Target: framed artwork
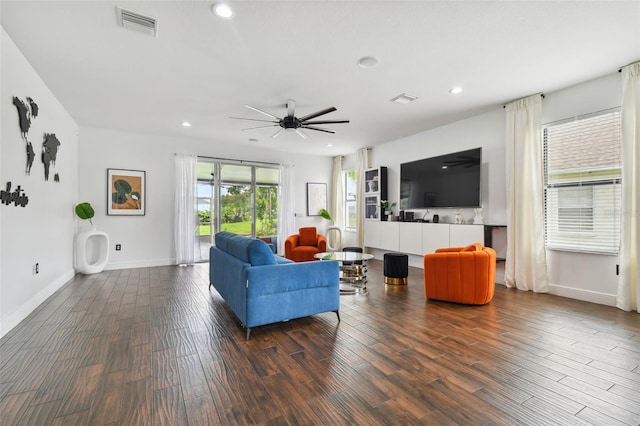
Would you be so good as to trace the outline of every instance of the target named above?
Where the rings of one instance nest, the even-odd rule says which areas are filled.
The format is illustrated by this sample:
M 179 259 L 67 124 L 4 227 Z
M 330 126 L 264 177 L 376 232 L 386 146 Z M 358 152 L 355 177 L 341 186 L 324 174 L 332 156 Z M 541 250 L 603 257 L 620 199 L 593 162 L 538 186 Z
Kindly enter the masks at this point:
M 107 215 L 113 215 L 134 216 L 145 215 L 146 203 L 145 171 L 116 169 L 107 169 Z
M 307 183 L 307 216 L 320 216 L 320 209 L 327 209 L 327 187 L 326 183 Z

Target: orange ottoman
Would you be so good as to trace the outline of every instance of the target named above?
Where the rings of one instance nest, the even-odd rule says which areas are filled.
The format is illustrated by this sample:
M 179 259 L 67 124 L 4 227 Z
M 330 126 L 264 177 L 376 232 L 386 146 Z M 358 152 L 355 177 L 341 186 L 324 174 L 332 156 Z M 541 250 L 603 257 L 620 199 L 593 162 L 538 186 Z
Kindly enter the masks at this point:
M 435 253 L 424 255 L 424 282 L 426 298 L 466 304 L 482 305 L 490 302 L 494 295 L 495 283 L 496 253 L 492 248 L 477 243 L 466 247 L 448 248 L 437 249 Z

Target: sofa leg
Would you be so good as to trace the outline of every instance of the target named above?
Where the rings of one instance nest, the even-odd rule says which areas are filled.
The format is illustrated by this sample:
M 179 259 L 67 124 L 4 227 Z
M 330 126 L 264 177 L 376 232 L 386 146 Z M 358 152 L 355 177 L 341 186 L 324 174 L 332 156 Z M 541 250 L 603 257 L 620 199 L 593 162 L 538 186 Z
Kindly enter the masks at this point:
M 249 327 L 245 328 L 247 329 L 246 332 L 246 340 L 248 341 L 250 338 L 250 333 L 251 329 Z
M 342 321 L 340 319 L 339 310 L 336 310 L 335 312 L 337 316 L 338 320 L 338 322 Z

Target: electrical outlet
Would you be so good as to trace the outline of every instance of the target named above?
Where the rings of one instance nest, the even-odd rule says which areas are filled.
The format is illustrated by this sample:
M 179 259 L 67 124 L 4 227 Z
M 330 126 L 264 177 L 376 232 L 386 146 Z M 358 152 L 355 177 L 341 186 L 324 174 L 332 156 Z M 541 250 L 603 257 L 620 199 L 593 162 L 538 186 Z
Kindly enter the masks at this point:
M 38 274 L 39 272 L 39 263 L 36 263 L 35 266 L 35 273 Z
M 32 267 L 32 274 L 34 275 L 39 273 L 39 263 L 35 263 Z
M 116 244 L 115 249 L 117 251 L 121 251 L 121 244 Z

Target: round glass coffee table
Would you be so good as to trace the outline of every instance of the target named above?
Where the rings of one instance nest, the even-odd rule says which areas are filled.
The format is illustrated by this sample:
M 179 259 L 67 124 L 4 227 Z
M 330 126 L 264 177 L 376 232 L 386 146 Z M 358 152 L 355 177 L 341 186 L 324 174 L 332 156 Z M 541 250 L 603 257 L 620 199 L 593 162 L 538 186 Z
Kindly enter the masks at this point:
M 367 281 L 366 272 L 366 261 L 370 260 L 374 258 L 373 254 L 354 252 L 326 252 L 315 254 L 314 257 L 323 260 L 334 260 L 339 262 L 340 268 L 340 294 L 351 294 L 365 292 L 367 288 L 366 285 Z

